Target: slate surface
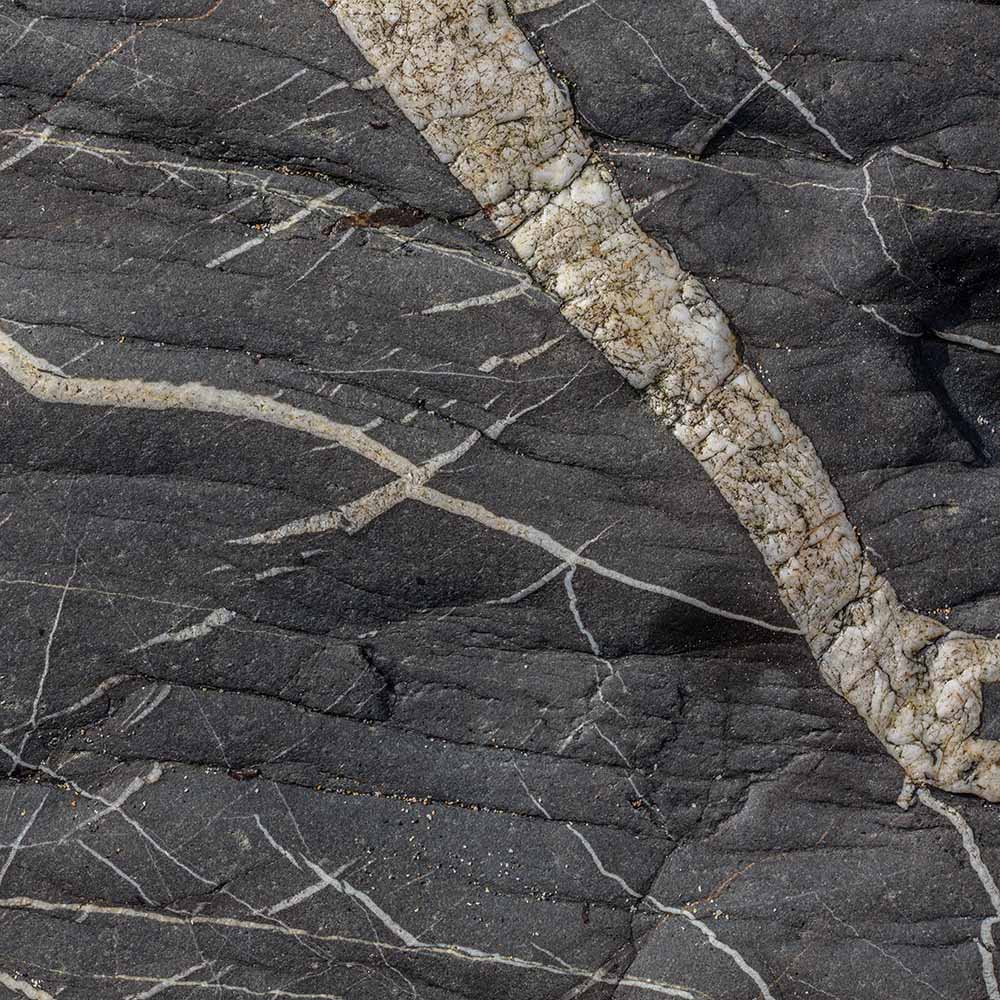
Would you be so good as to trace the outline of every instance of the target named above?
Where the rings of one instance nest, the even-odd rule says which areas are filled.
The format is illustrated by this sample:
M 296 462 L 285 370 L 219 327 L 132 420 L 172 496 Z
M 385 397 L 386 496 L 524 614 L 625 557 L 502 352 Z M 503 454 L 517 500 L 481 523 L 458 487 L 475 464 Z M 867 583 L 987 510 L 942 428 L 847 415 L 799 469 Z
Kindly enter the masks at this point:
M 41 998 L 182 996 L 500 998 L 982 998 L 997 996 L 986 919 L 1000 902 L 986 870 L 1000 865 L 1000 816 L 995 805 L 936 794 L 970 824 L 966 840 L 946 813 L 895 806 L 902 775 L 847 705 L 824 685 L 803 642 L 634 587 L 648 581 L 741 615 L 788 624 L 758 553 L 701 471 L 495 240 L 485 219 L 369 76 L 370 70 L 320 2 L 0 2 L 0 329 L 71 376 L 205 384 L 270 397 L 357 427 L 418 465 L 507 420 L 430 480 L 443 494 L 478 505 L 475 518 L 404 501 L 364 525 L 244 545 L 239 540 L 364 498 L 395 478 L 352 450 L 242 416 L 46 404 L 0 376 L 0 740 L 0 993 Z M 815 443 L 877 562 L 911 606 L 993 635 L 1000 623 L 1000 357 L 997 226 L 1000 209 L 1000 8 L 978 2 L 566 2 L 514 4 L 522 28 L 572 90 L 577 110 L 649 232 L 669 243 L 725 307 L 752 363 Z M 752 57 L 711 17 L 715 7 L 804 102 L 841 150 L 766 84 L 720 125 L 761 82 Z M 566 567 L 510 521 L 541 531 L 633 582 Z

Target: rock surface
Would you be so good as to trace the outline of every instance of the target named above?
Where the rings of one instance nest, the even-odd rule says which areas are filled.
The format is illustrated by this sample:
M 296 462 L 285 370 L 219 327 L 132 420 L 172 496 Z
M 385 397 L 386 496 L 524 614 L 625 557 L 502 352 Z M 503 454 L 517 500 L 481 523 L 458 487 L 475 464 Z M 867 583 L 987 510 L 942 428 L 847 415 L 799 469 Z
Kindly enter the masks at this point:
M 849 706 L 825 686 L 803 639 L 738 619 L 790 626 L 773 582 L 752 542 L 703 472 L 531 278 L 385 91 L 329 10 L 318 2 L 0 0 L 0 330 L 49 371 L 80 380 L 115 380 L 118 402 L 81 406 L 40 400 L 0 375 L 0 593 L 4 659 L 0 671 L 0 990 L 33 998 L 192 996 L 495 998 L 998 998 L 990 918 L 1000 919 L 1000 813 L 980 800 L 924 792 L 907 812 L 895 804 L 903 775 Z M 1000 356 L 997 226 L 1000 215 L 1000 8 L 981 2 L 842 3 L 567 1 L 511 3 L 520 28 L 570 91 L 578 117 L 648 233 L 670 245 L 725 309 L 751 365 L 815 444 L 875 562 L 909 607 L 992 637 L 1000 627 Z M 425 480 L 439 502 L 413 502 L 397 483 Z M 982 733 L 1000 735 L 989 687 Z M 592 560 L 573 569 L 560 550 Z

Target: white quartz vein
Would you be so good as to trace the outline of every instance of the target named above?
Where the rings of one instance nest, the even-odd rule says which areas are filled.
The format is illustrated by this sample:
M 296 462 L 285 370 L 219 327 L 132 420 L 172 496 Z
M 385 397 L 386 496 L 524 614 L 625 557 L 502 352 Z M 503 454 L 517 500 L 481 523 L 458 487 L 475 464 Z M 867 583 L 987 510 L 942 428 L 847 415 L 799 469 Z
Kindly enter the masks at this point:
M 0 971 L 0 986 L 4 987 L 11 992 L 26 997 L 30 1000 L 56 1000 L 53 995 L 40 987 L 3 971 Z
M 979 939 L 976 944 L 980 954 L 983 976 L 987 991 L 988 1000 L 1000 1000 L 1000 985 L 997 980 L 994 955 L 996 947 L 993 937 L 993 927 L 1000 922 L 1000 889 L 984 862 L 971 827 L 958 810 L 938 800 L 926 789 L 918 789 L 917 795 L 923 804 L 949 821 L 959 833 L 971 867 L 979 879 L 991 903 L 994 912 L 981 921 Z
M 871 562 L 812 444 L 741 358 L 727 319 L 699 281 L 682 268 L 671 250 L 641 231 L 613 175 L 578 128 L 566 88 L 551 76 L 505 9 L 486 0 L 398 0 L 401 17 L 388 19 L 378 0 L 340 0 L 330 5 L 341 26 L 375 69 L 388 94 L 462 185 L 472 193 L 538 284 L 561 303 L 561 312 L 644 397 L 655 415 L 695 457 L 747 530 L 777 583 L 779 597 L 807 640 L 825 681 L 849 702 L 913 782 L 1000 800 L 1000 743 L 976 738 L 982 706 L 982 684 L 1000 680 L 1000 641 L 963 634 L 905 608 Z M 414 498 L 537 543 L 569 565 L 603 571 L 547 537 L 424 485 Z M 850 156 L 793 91 L 775 79 L 772 67 L 721 13 L 714 0 L 700 0 L 713 18 L 749 57 L 762 80 L 781 94 L 848 160 Z M 896 266 L 871 212 L 870 160 L 864 163 L 865 191 L 854 190 L 888 260 Z
M 166 631 L 130 649 L 129 653 L 139 652 L 166 643 L 181 643 L 201 638 L 218 628 L 227 624 L 236 618 L 236 613 L 224 608 L 218 608 L 208 614 L 202 621 L 190 626 L 173 631 Z
M 683 918 L 703 935 L 712 947 L 727 955 L 741 971 L 753 981 L 763 1000 L 775 1000 L 767 984 L 760 975 L 735 948 L 720 940 L 711 928 L 687 909 L 666 905 L 649 894 L 643 895 L 632 888 L 622 877 L 606 868 L 588 839 L 571 824 L 567 822 L 566 827 L 581 843 L 602 876 L 610 879 L 619 885 L 630 896 L 646 903 L 660 913 Z
M 678 601 L 719 617 L 748 623 L 770 631 L 799 635 L 797 630 L 717 607 L 668 587 L 636 578 L 580 555 L 534 526 L 496 514 L 480 504 L 446 494 L 427 486 L 427 481 L 440 467 L 475 443 L 475 432 L 450 450 L 420 466 L 377 441 L 355 426 L 339 423 L 321 415 L 268 397 L 196 383 L 146 382 L 134 379 L 106 379 L 56 375 L 45 362 L 25 350 L 10 335 L 0 329 L 0 369 L 41 401 L 160 410 L 178 409 L 245 417 L 333 441 L 398 476 L 398 480 L 355 502 L 360 519 L 401 499 L 413 500 L 470 520 L 543 549 L 562 562 L 588 570 L 629 587 Z M 267 575 L 304 568 L 283 566 L 262 572 Z
M 862 169 L 865 186 L 862 201 L 862 210 L 879 243 L 883 256 L 891 264 L 898 275 L 903 277 L 903 273 L 899 262 L 890 251 L 879 226 L 870 209 L 869 204 L 872 194 L 871 164 L 874 157 L 862 163 Z
M 420 315 L 431 315 L 449 312 L 461 312 L 468 309 L 494 305 L 515 298 L 528 296 L 535 290 L 528 279 L 490 293 L 483 294 L 456 301 L 440 303 L 421 310 Z
M 126 730 L 132 728 L 149 716 L 161 705 L 172 692 L 172 687 L 168 684 L 164 684 L 152 690 L 149 694 L 122 723 L 122 729 Z
M 537 346 L 510 356 L 493 355 L 479 365 L 478 370 L 485 373 L 491 372 L 505 364 L 518 367 L 542 355 L 550 350 L 563 340 L 564 334 L 549 339 Z
M 143 901 L 148 905 L 156 905 L 153 900 L 149 897 L 136 880 L 130 876 L 111 860 L 80 839 L 76 840 L 77 845 L 101 863 L 107 867 L 123 880 L 133 887 Z

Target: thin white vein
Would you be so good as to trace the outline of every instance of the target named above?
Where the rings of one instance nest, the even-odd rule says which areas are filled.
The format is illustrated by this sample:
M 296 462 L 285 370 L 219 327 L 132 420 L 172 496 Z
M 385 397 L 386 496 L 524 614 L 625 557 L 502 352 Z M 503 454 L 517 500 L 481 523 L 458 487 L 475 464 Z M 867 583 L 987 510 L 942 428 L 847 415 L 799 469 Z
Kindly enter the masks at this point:
M 599 2 L 595 1 L 594 6 L 599 10 L 610 20 L 622 25 L 629 31 L 639 38 L 661 71 L 674 85 L 680 89 L 691 103 L 708 114 L 712 114 L 711 110 L 688 89 L 686 85 L 668 70 L 662 59 L 656 51 L 645 34 L 629 21 L 611 13 Z
M 419 315 L 430 315 L 449 312 L 460 312 L 472 308 L 494 305 L 517 297 L 528 296 L 532 287 L 528 281 L 523 281 L 494 292 L 471 297 L 463 300 L 441 303 L 422 310 Z
M 535 403 L 529 405 L 516 412 L 509 413 L 507 417 L 497 420 L 486 429 L 484 433 L 490 439 L 495 440 L 510 426 L 518 422 L 521 418 L 545 405 L 569 388 L 589 366 L 589 361 L 575 373 L 566 383 Z
M 4 171 L 29 155 L 41 146 L 47 141 L 53 130 L 53 126 L 47 126 L 23 148 L 0 162 L 0 171 Z
M 48 140 L 50 146 L 71 150 L 70 157 L 81 153 L 109 164 L 116 162 L 132 168 L 156 170 L 171 178 L 181 172 L 223 181 L 236 187 L 251 188 L 258 194 L 277 195 L 293 204 L 305 206 L 311 200 L 301 192 L 274 186 L 275 177 L 258 170 L 224 169 L 178 161 L 134 159 L 129 151 L 114 147 L 97 146 L 84 142 L 56 137 Z M 0 134 L 26 138 L 40 138 L 42 133 L 27 129 L 0 129 Z M 347 210 L 331 205 L 330 210 L 338 214 L 348 214 Z M 230 212 L 209 221 L 216 222 Z
M 308 101 L 307 104 L 312 104 L 329 94 L 347 88 L 351 86 L 350 82 L 345 80 L 341 80 L 325 88 Z
M 133 778 L 116 800 L 110 800 L 99 794 L 89 790 L 44 764 L 28 762 L 4 744 L 0 743 L 0 751 L 18 767 L 43 774 L 68 786 L 79 796 L 104 806 L 76 826 L 74 832 L 98 822 L 103 816 L 113 813 L 118 816 L 158 853 L 203 885 L 213 885 L 212 880 L 200 874 L 174 855 L 122 808 L 126 801 L 143 788 L 156 782 L 162 777 L 162 769 L 159 764 L 154 765 L 144 777 Z M 71 834 L 66 834 L 59 843 L 67 841 Z
M 860 310 L 873 317 L 876 321 L 890 329 L 898 335 L 911 338 L 919 338 L 920 334 L 916 333 L 912 333 L 903 329 L 881 314 L 876 307 L 870 304 L 859 304 Z
M 44 652 L 43 667 L 33 702 L 32 708 L 28 722 L 29 729 L 33 729 L 37 722 L 39 706 L 50 669 L 52 647 L 55 635 L 59 625 L 68 591 L 76 575 L 77 569 L 77 560 L 75 556 L 73 569 L 62 588 L 55 616 L 49 633 Z
M 201 638 L 218 628 L 227 624 L 237 617 L 236 613 L 224 608 L 218 608 L 211 612 L 199 623 L 174 631 L 166 631 L 132 648 L 128 652 L 133 653 L 145 650 L 166 643 L 181 643 Z
M 272 905 L 265 911 L 267 915 L 271 916 L 297 905 L 307 899 L 329 887 L 326 882 L 321 880 Z
M 563 334 L 550 339 L 535 347 L 513 355 L 507 356 L 493 355 L 477 367 L 480 372 L 488 373 L 505 364 L 518 367 L 546 353 L 563 340 L 567 335 Z
M 899 262 L 888 249 L 887 243 L 870 209 L 869 204 L 872 194 L 872 182 L 870 170 L 872 158 L 862 164 L 862 170 L 865 182 L 864 193 L 861 204 L 863 212 L 878 241 L 884 257 L 891 264 L 898 275 L 903 276 L 902 270 Z
M 342 894 L 356 901 L 406 945 L 413 947 L 420 947 L 424 944 L 400 925 L 387 913 L 365 892 L 356 888 L 345 880 L 339 879 L 329 874 L 318 865 L 303 856 L 304 863 L 324 882 L 337 892 Z
M 314 993 L 299 993 L 276 987 L 263 990 L 257 990 L 244 986 L 219 982 L 220 976 L 231 970 L 231 966 L 223 969 L 209 980 L 202 980 L 186 978 L 180 983 L 185 991 L 196 990 L 212 990 L 217 996 L 222 992 L 234 993 L 244 996 L 258 998 L 287 998 L 287 1000 L 347 1000 L 342 994 Z M 154 977 L 120 974 L 109 976 L 95 974 L 92 978 L 99 979 L 111 979 L 117 982 L 128 982 L 137 984 L 162 982 Z
M 80 839 L 77 839 L 76 844 L 134 888 L 144 902 L 148 905 L 157 905 L 150 898 L 135 879 L 130 876 L 108 858 L 103 855 Z
M 343 193 L 344 188 L 337 188 L 332 191 L 312 199 L 300 210 L 281 222 L 272 226 L 264 233 L 250 239 L 239 245 L 221 254 L 207 263 L 205 267 L 209 269 L 213 269 L 249 251 L 275 235 L 297 225 L 317 211 L 333 201 Z
M 571 566 L 576 565 L 632 588 L 668 598 L 728 620 L 740 621 L 778 633 L 801 635 L 800 630 L 719 608 L 668 587 L 633 577 L 581 556 L 536 527 L 496 514 L 476 502 L 453 497 L 425 485 L 426 470 L 353 427 L 267 397 L 253 395 L 236 390 L 224 390 L 198 383 L 174 384 L 170 383 L 55 376 L 41 369 L 10 335 L 0 330 L 0 368 L 39 400 L 84 405 L 119 406 L 161 410 L 183 409 L 245 417 L 333 440 L 407 481 L 407 498 L 456 515 L 537 546 Z M 456 448 L 461 448 L 471 442 L 471 437 Z
M 206 926 L 278 934 L 293 938 L 379 948 L 402 954 L 423 954 L 480 964 L 544 973 L 554 976 L 581 979 L 593 977 L 595 982 L 688 1000 L 695 1000 L 694 994 L 674 984 L 635 976 L 604 975 L 588 969 L 567 964 L 550 965 L 529 959 L 481 950 L 470 946 L 444 943 L 425 944 L 417 948 L 389 941 L 382 942 L 348 935 L 308 930 L 283 924 L 204 914 L 180 915 L 104 904 L 52 901 L 19 896 L 0 899 L 0 907 L 10 909 L 25 909 L 53 913 L 72 913 L 80 916 L 101 915 L 126 919 L 147 921 L 167 926 Z
M 33 28 L 41 18 L 37 17 L 31 19 L 20 34 L 0 52 L 0 57 L 5 56 L 16 48 L 27 35 L 32 32 Z
M 720 940 L 712 929 L 686 909 L 666 905 L 650 895 L 643 895 L 635 890 L 619 875 L 607 869 L 588 839 L 569 822 L 565 826 L 581 843 L 601 875 L 615 882 L 631 897 L 644 901 L 660 912 L 666 914 L 681 917 L 686 920 L 704 936 L 712 947 L 729 956 L 739 969 L 754 982 L 763 1000 L 775 1000 L 767 984 L 760 975 L 735 948 Z
M 585 0 L 587 1 L 574 7 L 564 12 L 552 20 L 538 25 L 536 31 L 542 31 L 559 24 L 578 13 L 595 5 L 596 0 Z M 543 9 L 548 6 L 555 6 L 562 0 L 557 0 L 557 3 L 544 4 L 546 3 L 524 5 L 520 6 L 515 3 L 515 9 L 525 11 L 539 9 Z
M 54 996 L 40 987 L 7 973 L 0 971 L 0 985 L 14 993 L 19 994 L 32 1000 L 55 1000 Z
M 72 403 L 77 405 L 110 406 L 156 410 L 178 409 L 253 419 L 341 444 L 375 464 L 400 476 L 418 472 L 418 466 L 371 438 L 357 427 L 336 422 L 317 413 L 289 405 L 271 397 L 212 387 L 197 382 L 179 383 L 56 376 L 8 335 L 0 329 L 0 369 L 25 388 L 30 394 L 43 401 Z
M 528 786 L 519 767 L 514 762 L 513 767 L 518 776 L 519 781 L 526 794 L 533 804 L 546 819 L 552 820 L 552 817 L 548 810 L 542 805 L 540 801 L 532 792 Z
M 743 97 L 733 105 L 727 113 L 716 121 L 699 141 L 694 151 L 697 155 L 701 154 L 714 137 L 720 133 L 767 84 L 766 80 L 761 79 L 755 86 L 745 93 Z M 781 65 L 780 62 L 775 68 Z
M 566 592 L 571 613 L 578 630 L 586 639 L 593 655 L 598 659 L 602 659 L 600 647 L 593 635 L 583 621 L 579 610 L 577 597 L 573 583 L 573 579 L 577 566 L 572 566 L 564 577 L 564 588 Z
M 272 138 L 285 133 L 302 125 L 318 122 L 333 117 L 337 117 L 347 115 L 353 113 L 355 109 L 351 108 L 337 111 L 331 111 L 315 115 L 307 116 L 301 118 L 294 121 L 278 131 L 271 136 Z
M 146 703 L 137 707 L 136 711 L 125 721 L 122 728 L 125 730 L 132 728 L 153 713 L 166 699 L 171 694 L 172 688 L 170 684 L 162 684 L 157 690 L 154 697 Z
M 0 870 L 0 885 L 7 874 L 16 855 L 21 848 L 24 840 L 48 799 L 48 792 L 46 792 L 11 845 L 10 850 Z
M 1000 345 L 988 342 L 981 339 L 962 334 L 945 331 L 934 330 L 934 333 L 938 338 L 991 353 L 1000 354 Z
M 713 19 L 736 43 L 749 57 L 757 73 L 766 84 L 786 99 L 815 131 L 824 136 L 834 149 L 847 160 L 854 159 L 841 145 L 829 130 L 822 126 L 800 96 L 789 86 L 779 81 L 772 74 L 774 69 L 755 48 L 751 46 L 734 25 L 723 16 L 714 0 L 701 0 Z
M 129 995 L 125 1000 L 145 1000 L 184 981 L 190 976 L 204 968 L 209 964 L 206 960 L 180 972 L 171 977 L 157 981 L 153 986 L 142 992 Z
M 334 253 L 352 236 L 354 231 L 348 228 L 331 247 L 318 257 L 316 261 L 311 265 L 297 278 L 291 284 L 286 287 L 286 291 L 305 279 L 311 274 Z
M 283 89 L 308 72 L 308 68 L 302 68 L 297 71 L 279 83 L 267 90 L 251 98 L 249 98 L 229 108 L 222 112 L 223 115 L 229 114 L 241 109 L 249 105 L 257 102 Z
M 983 167 L 979 165 L 948 162 L 944 162 L 914 153 L 899 146 L 892 146 L 891 151 L 896 155 L 936 169 L 972 172 L 988 175 L 1000 175 L 1000 169 Z
M 909 151 L 899 146 L 893 146 L 890 151 L 900 157 L 928 166 L 940 169 L 946 169 L 946 165 L 942 162 Z
M 535 581 L 512 594 L 505 597 L 490 600 L 484 603 L 491 604 L 510 604 L 517 603 L 541 589 L 550 582 L 570 568 L 568 564 L 561 562 Z M 618 520 L 604 528 L 596 535 L 586 541 L 575 550 L 578 556 L 602 537 L 616 525 Z
M 971 867 L 979 879 L 995 912 L 983 920 L 980 927 L 980 940 L 976 942 L 980 955 L 984 980 L 989 1000 L 1000 1000 L 1000 986 L 997 979 L 994 960 L 995 945 L 992 934 L 992 927 L 1000 921 L 1000 889 L 984 862 L 973 831 L 969 824 L 957 810 L 934 797 L 926 788 L 921 788 L 916 792 L 922 803 L 949 821 L 959 833 Z
M 476 502 L 450 496 L 425 485 L 414 490 L 413 498 L 428 505 L 468 519 L 527 542 L 548 552 L 569 566 L 578 566 L 631 588 L 669 598 L 726 619 L 745 622 L 772 631 L 800 636 L 800 630 L 770 623 L 713 606 L 668 587 L 639 579 L 605 566 L 585 556 L 581 556 L 540 529 L 494 513 Z
M 286 538 L 337 530 L 344 521 L 342 510 L 338 509 L 322 513 L 305 516 L 291 521 L 272 529 L 233 539 L 228 540 L 226 544 L 239 545 L 271 545 L 278 544 Z
M 291 864 L 296 868 L 301 870 L 301 865 L 290 852 L 276 841 L 264 824 L 259 814 L 254 813 L 254 819 L 257 826 L 270 846 L 287 860 Z
M 406 475 L 374 489 L 367 494 L 334 510 L 305 516 L 269 530 L 230 540 L 226 544 L 247 545 L 277 544 L 288 538 L 343 529 L 349 534 L 355 534 L 408 498 L 412 484 L 426 482 L 439 471 L 465 454 L 480 438 L 479 432 L 473 432 L 456 446 L 434 456 L 420 466 L 417 474 Z
M 934 329 L 929 332 L 936 338 L 989 353 L 1000 354 L 1000 345 L 974 337 L 958 333 Z M 858 308 L 900 336 L 919 339 L 923 334 L 905 330 L 881 314 L 876 307 L 870 304 L 858 304 Z
M 92 691 L 69 706 L 42 716 L 38 720 L 39 724 L 70 715 L 94 702 L 104 695 L 107 691 L 130 679 L 131 675 L 118 674 L 107 678 L 103 681 Z M 29 724 L 25 721 L 16 725 L 8 727 L 0 732 L 0 737 L 5 737 L 19 731 Z

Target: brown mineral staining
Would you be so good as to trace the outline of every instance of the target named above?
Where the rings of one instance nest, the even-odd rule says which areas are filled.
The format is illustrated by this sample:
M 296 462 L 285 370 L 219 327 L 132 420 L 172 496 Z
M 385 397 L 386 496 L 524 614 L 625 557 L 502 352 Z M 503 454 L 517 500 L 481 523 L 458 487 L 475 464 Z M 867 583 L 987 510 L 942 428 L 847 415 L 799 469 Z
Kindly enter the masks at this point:
M 411 228 L 417 225 L 427 217 L 425 213 L 411 206 L 384 206 L 369 212 L 354 213 L 344 216 L 331 226 L 324 230 L 325 235 L 333 235 L 348 229 L 377 229 L 386 227 L 403 228 Z

